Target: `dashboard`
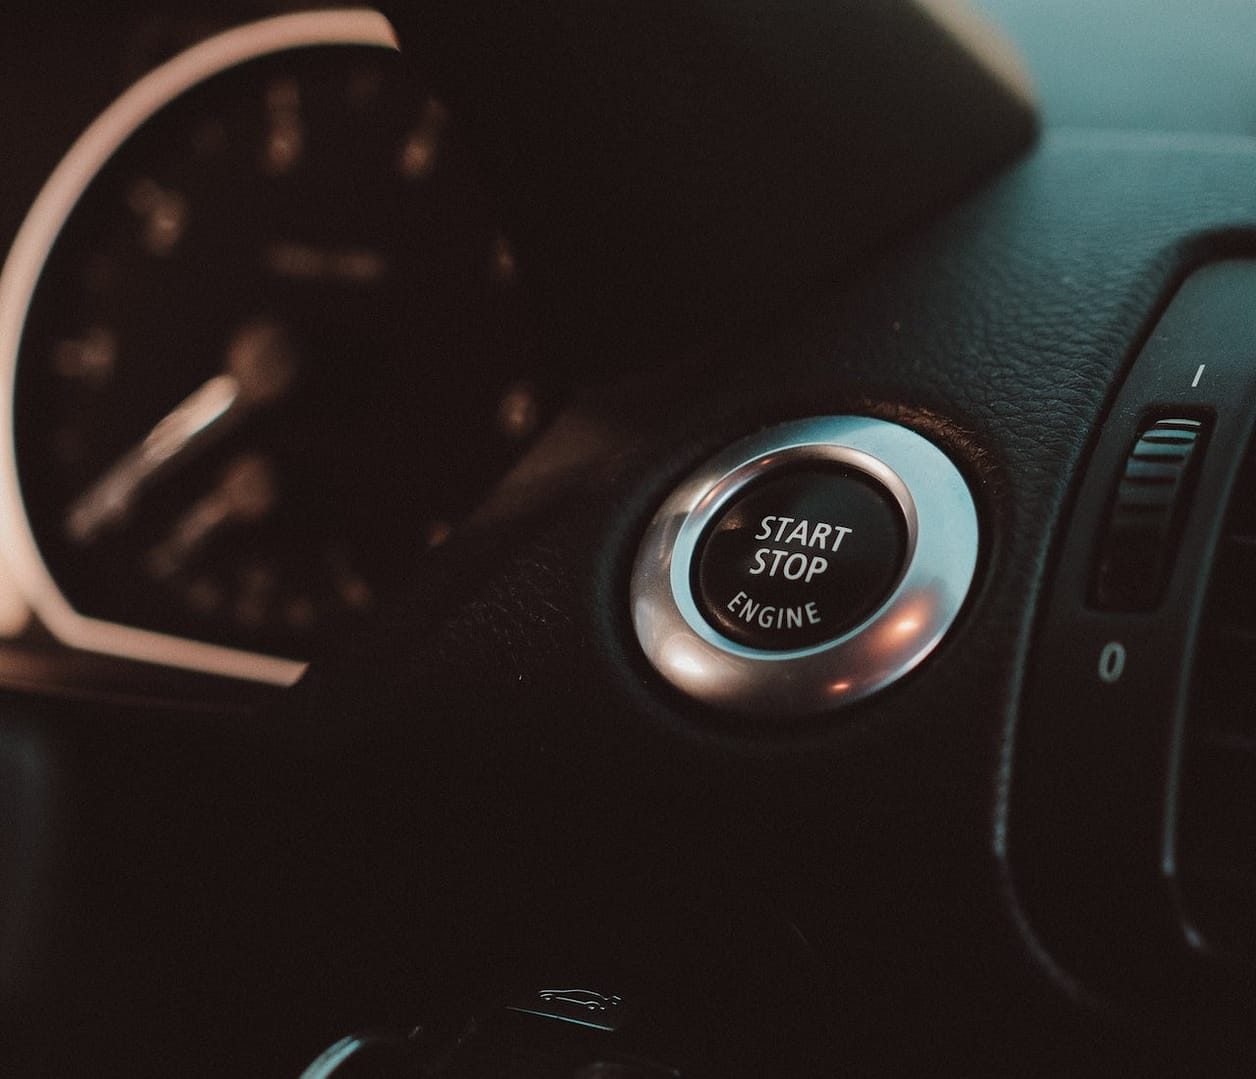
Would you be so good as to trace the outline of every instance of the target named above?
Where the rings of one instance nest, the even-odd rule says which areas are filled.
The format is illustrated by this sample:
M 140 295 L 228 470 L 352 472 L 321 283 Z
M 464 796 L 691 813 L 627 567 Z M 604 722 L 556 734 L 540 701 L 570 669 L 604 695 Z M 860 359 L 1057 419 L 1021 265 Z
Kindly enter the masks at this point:
M 1019 0 L 724 6 L 646 3 L 424 6 L 162 5 L 139 1 L 71 17 L 25 6 L 0 48 L 0 129 L 9 147 L 0 188 L 0 413 L 0 1013 L 5 1074 L 620 1079 L 842 1075 L 1239 1075 L 1251 1071 L 1256 729 L 1251 726 L 1252 436 L 1256 426 L 1256 156 L 1245 66 L 1208 25 L 1125 3 L 1055 18 Z M 1251 11 L 1216 7 L 1237 38 Z

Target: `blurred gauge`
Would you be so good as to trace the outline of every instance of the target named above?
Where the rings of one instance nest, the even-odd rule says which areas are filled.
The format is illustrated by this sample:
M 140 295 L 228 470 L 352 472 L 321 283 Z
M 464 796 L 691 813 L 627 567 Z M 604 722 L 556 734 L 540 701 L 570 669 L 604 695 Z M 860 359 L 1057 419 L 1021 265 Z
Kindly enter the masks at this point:
M 14 461 L 8 463 L 6 547 L 32 606 L 53 634 L 78 647 L 265 681 L 292 681 L 321 638 L 346 630 L 401 584 L 424 547 L 442 542 L 528 442 L 544 418 L 511 249 L 448 111 L 393 49 L 391 30 L 378 14 L 348 11 L 283 16 L 209 40 L 166 64 L 129 91 L 75 146 L 37 203 L 0 281 L 0 358 L 12 379 Z

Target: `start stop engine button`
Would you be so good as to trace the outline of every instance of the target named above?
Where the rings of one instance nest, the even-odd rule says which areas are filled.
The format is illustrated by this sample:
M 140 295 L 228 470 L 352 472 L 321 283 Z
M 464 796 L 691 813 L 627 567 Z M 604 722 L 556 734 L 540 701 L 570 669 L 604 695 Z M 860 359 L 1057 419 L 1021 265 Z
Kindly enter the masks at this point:
M 829 711 L 885 689 L 926 660 L 960 613 L 976 571 L 979 534 L 976 508 L 965 479 L 939 446 L 907 427 L 870 417 L 834 416 L 793 421 L 760 430 L 728 445 L 684 479 L 659 508 L 641 540 L 633 570 L 630 595 L 633 626 L 646 658 L 669 683 L 692 698 L 727 711 L 778 719 Z
M 769 651 L 786 651 L 809 647 L 841 636 L 867 618 L 886 598 L 902 571 L 906 553 L 906 526 L 902 510 L 888 491 L 871 477 L 840 468 L 806 468 L 752 485 L 715 520 L 700 543 L 694 564 L 693 587 L 700 612 L 720 634 L 746 647 Z

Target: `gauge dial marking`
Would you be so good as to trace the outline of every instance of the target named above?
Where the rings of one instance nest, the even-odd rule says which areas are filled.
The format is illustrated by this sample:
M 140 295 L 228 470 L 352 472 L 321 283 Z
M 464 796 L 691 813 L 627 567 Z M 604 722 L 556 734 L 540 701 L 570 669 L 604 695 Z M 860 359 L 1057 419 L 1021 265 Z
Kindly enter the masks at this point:
M 255 409 L 281 396 L 292 382 L 296 365 L 295 356 L 285 331 L 278 324 L 265 320 L 248 324 L 237 333 L 228 350 L 225 372 L 209 379 L 160 420 L 138 444 L 119 458 L 104 474 L 70 505 L 65 518 L 66 534 L 80 545 L 93 542 L 105 529 L 125 521 L 142 491 L 171 467 L 225 435 Z
M 344 607 L 350 610 L 363 611 L 369 609 L 373 601 L 373 595 L 369 585 L 361 578 L 351 572 L 347 572 L 338 578 L 336 582 L 337 595 Z
M 60 377 L 97 388 L 107 382 L 113 374 L 118 348 L 117 337 L 110 329 L 99 326 L 92 326 L 79 338 L 62 340 L 56 344 L 53 355 L 54 368 Z
M 189 213 L 189 204 L 185 195 L 178 191 L 164 188 L 150 177 L 135 182 L 128 194 L 126 203 L 141 223 L 141 243 L 149 253 L 160 258 L 170 255 L 184 235 Z
M 441 137 L 449 121 L 448 111 L 437 99 L 428 97 L 420 120 L 404 140 L 398 159 L 398 169 L 405 179 L 415 181 L 426 178 L 435 166 Z
M 435 549 L 443 545 L 452 535 L 453 527 L 449 521 L 441 519 L 431 522 L 428 526 L 426 532 L 426 541 L 429 549 Z
M 251 454 L 236 458 L 222 475 L 219 485 L 197 501 L 177 521 L 166 538 L 149 552 L 147 562 L 150 573 L 160 579 L 169 578 L 185 569 L 190 561 L 219 531 L 235 522 L 253 522 L 265 517 L 274 507 L 277 495 L 277 483 L 274 466 L 261 455 Z
M 500 399 L 497 412 L 497 426 L 502 435 L 513 440 L 522 440 L 532 436 L 539 422 L 540 408 L 535 390 L 530 384 L 518 383 L 507 388 Z
M 512 246 L 505 236 L 499 234 L 494 239 L 493 248 L 489 264 L 489 275 L 491 280 L 500 285 L 507 285 L 513 283 L 516 273 L 516 259 Z
M 357 284 L 378 284 L 388 275 L 388 261 L 382 253 L 368 248 L 354 248 L 334 249 L 290 242 L 276 242 L 263 249 L 263 263 L 269 271 L 279 277 L 292 279 L 319 280 Z
M 300 109 L 301 105 L 299 85 L 293 79 L 282 79 L 274 82 L 268 87 L 266 98 L 268 118 L 268 130 L 262 158 L 262 170 L 271 175 L 278 176 L 292 171 L 298 163 L 304 150 L 305 134 Z

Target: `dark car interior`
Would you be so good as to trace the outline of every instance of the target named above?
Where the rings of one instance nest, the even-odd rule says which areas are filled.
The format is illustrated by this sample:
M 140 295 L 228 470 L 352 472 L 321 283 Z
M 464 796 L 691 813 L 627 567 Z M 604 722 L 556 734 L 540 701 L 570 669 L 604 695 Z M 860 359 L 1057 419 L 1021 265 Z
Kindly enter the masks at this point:
M 1181 7 L 1144 0 L 721 0 L 339 5 L 130 1 L 80 8 L 18 0 L 0 42 L 0 409 L 9 428 L 0 448 L 0 1075 L 356 1079 L 794 1079 L 816 1076 L 1240 1076 L 1256 1070 L 1256 508 L 1256 6 L 1233 0 Z

